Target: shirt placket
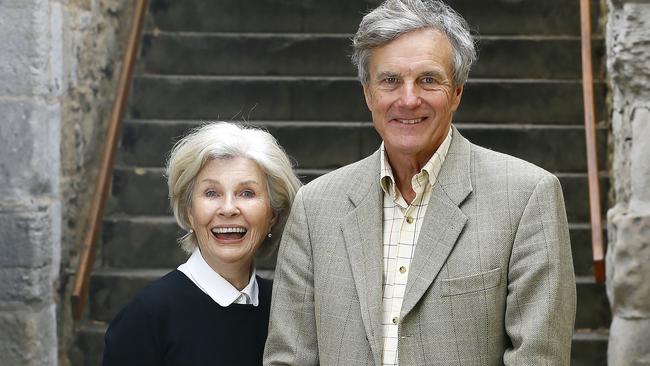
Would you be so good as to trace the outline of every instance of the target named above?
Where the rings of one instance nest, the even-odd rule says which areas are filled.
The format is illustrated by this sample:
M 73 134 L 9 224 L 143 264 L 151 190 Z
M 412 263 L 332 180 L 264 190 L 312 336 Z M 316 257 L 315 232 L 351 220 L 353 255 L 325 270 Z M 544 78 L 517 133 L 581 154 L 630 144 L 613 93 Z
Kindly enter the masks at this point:
M 400 210 L 403 215 L 399 228 L 399 238 L 397 244 L 396 253 L 395 257 L 389 265 L 389 275 L 391 279 L 393 293 L 392 294 L 391 309 L 389 314 L 389 319 L 384 320 L 392 323 L 394 325 L 390 329 L 389 338 L 395 340 L 392 344 L 391 348 L 385 350 L 386 359 L 392 361 L 389 363 L 385 362 L 385 365 L 396 365 L 398 357 L 397 341 L 398 337 L 401 309 L 409 272 L 410 265 L 415 247 L 416 225 L 416 214 L 424 193 L 421 185 L 416 192 L 416 196 L 410 205 L 406 208 L 400 207 Z

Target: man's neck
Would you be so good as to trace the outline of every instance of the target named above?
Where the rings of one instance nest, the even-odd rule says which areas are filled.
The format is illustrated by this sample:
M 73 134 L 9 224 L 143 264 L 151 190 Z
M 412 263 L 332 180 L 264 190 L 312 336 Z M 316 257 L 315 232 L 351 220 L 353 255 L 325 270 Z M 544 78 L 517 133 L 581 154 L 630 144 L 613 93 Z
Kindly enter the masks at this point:
M 391 154 L 386 150 L 387 157 L 394 177 L 396 187 L 406 202 L 409 204 L 415 199 L 416 193 L 412 186 L 412 178 L 421 171 L 422 167 L 426 164 L 433 154 L 433 152 L 427 156 L 418 159 L 417 157 L 397 154 Z

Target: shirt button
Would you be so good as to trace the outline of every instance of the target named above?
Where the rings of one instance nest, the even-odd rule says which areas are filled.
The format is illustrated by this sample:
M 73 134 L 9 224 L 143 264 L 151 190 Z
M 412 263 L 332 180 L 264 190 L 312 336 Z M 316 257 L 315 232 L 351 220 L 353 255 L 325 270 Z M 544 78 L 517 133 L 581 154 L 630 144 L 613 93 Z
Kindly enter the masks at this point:
M 414 220 L 411 216 L 408 216 L 407 215 L 406 220 L 408 224 L 412 224 Z
M 392 320 L 393 324 L 398 324 L 399 320 L 399 318 L 397 317 L 393 317 Z
M 405 266 L 401 266 L 399 269 L 399 272 L 402 273 L 402 274 L 406 272 L 406 270 L 407 270 Z

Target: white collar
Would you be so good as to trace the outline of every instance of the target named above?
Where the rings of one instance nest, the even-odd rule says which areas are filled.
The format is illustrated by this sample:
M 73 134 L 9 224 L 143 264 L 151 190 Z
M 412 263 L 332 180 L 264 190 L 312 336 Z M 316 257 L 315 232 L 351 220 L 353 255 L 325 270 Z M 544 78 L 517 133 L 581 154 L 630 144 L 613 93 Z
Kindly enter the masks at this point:
M 238 290 L 209 266 L 197 248 L 188 259 L 185 263 L 179 266 L 178 270 L 185 274 L 198 287 L 222 307 L 226 307 L 234 303 L 245 304 L 251 304 L 256 307 L 259 303 L 258 296 L 259 291 L 257 282 L 255 269 L 253 268 L 249 282 L 245 288 L 241 291 Z
M 420 173 L 416 174 L 412 179 L 412 187 L 416 187 L 416 181 L 421 176 L 422 172 L 426 172 L 428 184 L 432 186 L 436 183 L 438 175 L 446 158 L 452 139 L 452 133 L 453 129 L 449 126 L 449 130 L 444 140 L 429 160 L 420 171 Z M 380 179 L 380 185 L 385 194 L 387 194 L 395 200 L 401 196 L 396 187 L 392 169 L 388 160 L 388 156 L 385 151 L 384 141 L 381 142 L 380 149 L 380 170 L 381 174 Z

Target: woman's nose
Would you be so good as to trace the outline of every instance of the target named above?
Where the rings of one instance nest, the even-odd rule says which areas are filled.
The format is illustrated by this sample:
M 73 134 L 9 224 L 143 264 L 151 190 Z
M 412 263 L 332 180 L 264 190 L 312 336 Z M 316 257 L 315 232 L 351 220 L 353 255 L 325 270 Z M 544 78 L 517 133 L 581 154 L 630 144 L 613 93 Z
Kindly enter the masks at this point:
M 219 209 L 219 213 L 220 215 L 229 217 L 232 216 L 239 214 L 239 210 L 236 203 L 234 198 L 231 196 L 227 196 L 223 199 L 222 204 Z

